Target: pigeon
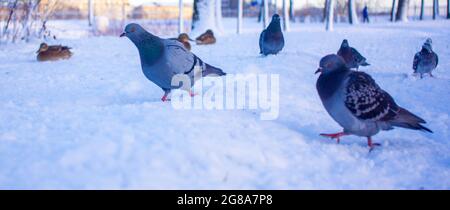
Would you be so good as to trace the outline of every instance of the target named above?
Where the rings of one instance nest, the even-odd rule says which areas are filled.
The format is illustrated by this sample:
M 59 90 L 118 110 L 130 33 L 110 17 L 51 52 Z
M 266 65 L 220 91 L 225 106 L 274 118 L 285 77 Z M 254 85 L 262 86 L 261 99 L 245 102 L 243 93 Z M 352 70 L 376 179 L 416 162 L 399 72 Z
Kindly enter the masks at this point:
M 339 142 L 340 137 L 350 134 L 368 138 L 368 146 L 372 149 L 380 144 L 372 143 L 372 137 L 381 130 L 390 130 L 396 127 L 432 132 L 432 131 L 421 124 L 427 123 L 423 119 L 413 114 L 409 111 L 397 105 L 393 98 L 385 91 L 379 87 L 371 76 L 363 72 L 351 70 L 345 65 L 345 61 L 339 56 L 334 54 L 325 56 L 321 59 L 319 69 L 315 72 L 320 74 L 316 86 L 319 95 L 323 105 L 332 118 L 343 128 L 343 132 L 331 134 L 321 134 L 321 136 L 329 137 L 335 139 Z
M 432 51 L 432 41 L 429 37 L 423 45 L 421 51 L 415 54 L 413 64 L 414 74 L 418 73 L 420 74 L 420 78 L 423 78 L 423 74 L 428 73 L 433 78 L 432 71 L 437 67 L 438 63 L 438 57 L 436 53 Z
M 367 63 L 366 58 L 361 55 L 357 50 L 352 47 L 350 47 L 347 39 L 344 39 L 337 53 L 337 55 L 343 58 L 348 68 L 354 68 L 359 69 L 359 66 L 367 66 L 371 64 Z
M 266 56 L 270 54 L 277 54 L 283 49 L 285 42 L 284 44 L 284 39 L 280 24 L 280 17 L 278 14 L 274 14 L 272 18 L 271 22 L 267 28 L 261 32 L 259 42 L 260 50 L 260 54 L 262 54 Z
M 188 90 L 193 97 L 194 95 L 190 90 L 199 75 L 194 75 L 198 72 L 194 69 L 199 69 L 202 76 L 223 76 L 227 74 L 220 69 L 219 69 L 204 62 L 197 56 L 186 49 L 183 44 L 175 40 L 163 39 L 148 32 L 138 24 L 133 23 L 126 25 L 124 33 L 119 36 L 121 37 L 128 37 L 136 46 L 139 52 L 142 70 L 147 79 L 148 79 L 160 87 L 164 91 L 164 95 L 161 100 L 165 102 L 169 100 L 168 96 L 172 89 L 177 89 L 182 88 L 182 85 L 178 86 L 172 86 L 172 79 L 175 75 L 182 74 L 187 75 L 191 81 L 191 85 Z
M 201 34 L 200 36 L 196 38 L 196 44 L 199 45 L 207 45 L 216 43 L 216 39 L 212 30 L 208 29 L 205 33 Z
M 189 41 L 194 41 L 188 36 L 189 35 L 185 33 L 181 33 L 178 37 L 179 38 L 171 38 L 171 40 L 176 40 L 182 43 L 186 49 L 190 51 L 191 49 L 191 45 Z
M 45 43 L 41 43 L 41 44 L 37 52 L 37 60 L 40 61 L 54 61 L 62 59 L 68 59 L 74 54 L 69 50 L 72 48 L 65 46 L 59 45 L 55 45 L 49 46 L 49 45 Z

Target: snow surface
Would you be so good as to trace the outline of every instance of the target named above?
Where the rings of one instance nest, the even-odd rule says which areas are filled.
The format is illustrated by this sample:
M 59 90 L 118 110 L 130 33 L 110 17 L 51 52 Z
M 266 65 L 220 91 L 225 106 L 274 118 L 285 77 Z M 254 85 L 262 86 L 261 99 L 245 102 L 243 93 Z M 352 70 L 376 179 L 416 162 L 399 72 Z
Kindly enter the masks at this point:
M 231 110 L 219 111 L 197 110 L 184 111 L 174 110 L 170 104 L 159 102 L 163 91 L 144 77 L 141 71 L 137 50 L 129 40 L 115 37 L 90 37 L 79 31 L 73 33 L 62 31 L 66 35 L 58 42 L 73 47 L 74 56 L 71 60 L 49 63 L 35 62 L 35 55 L 39 42 L 0 46 L 0 189 L 240 189 L 450 189 L 450 107 L 450 77 L 447 71 L 450 67 L 450 21 L 362 24 L 353 27 L 343 24 L 336 24 L 334 32 L 325 32 L 322 24 L 292 24 L 292 31 L 286 34 L 286 46 L 280 55 L 259 57 L 258 39 L 261 28 L 251 18 L 244 21 L 244 35 L 235 35 L 235 19 L 224 20 L 224 25 L 229 31 L 219 38 L 217 44 L 210 46 L 193 46 L 193 51 L 207 62 L 220 67 L 229 73 L 271 73 L 280 75 L 280 117 L 272 121 L 260 121 L 258 111 L 251 110 Z M 433 134 L 401 129 L 379 133 L 373 140 L 384 145 L 369 154 L 365 139 L 353 136 L 342 139 L 341 144 L 319 136 L 323 132 L 334 132 L 342 130 L 329 116 L 322 105 L 314 87 L 317 77 L 314 73 L 322 56 L 336 52 L 344 37 L 364 55 L 372 65 L 363 69 L 374 77 L 381 87 L 390 93 L 399 104 L 427 120 Z M 427 77 L 421 80 L 411 76 L 413 57 L 427 37 L 432 37 L 435 51 L 440 55 L 440 63 L 434 78 Z

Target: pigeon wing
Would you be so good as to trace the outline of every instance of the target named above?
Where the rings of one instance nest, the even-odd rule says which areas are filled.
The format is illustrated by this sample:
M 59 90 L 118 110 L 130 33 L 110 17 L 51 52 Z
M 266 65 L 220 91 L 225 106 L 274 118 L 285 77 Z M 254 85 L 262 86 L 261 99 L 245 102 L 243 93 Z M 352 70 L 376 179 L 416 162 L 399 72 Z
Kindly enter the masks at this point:
M 436 62 L 435 67 L 437 67 L 439 60 L 437 54 L 433 52 L 433 54 L 435 58 Z
M 263 51 L 263 44 L 265 37 L 266 30 L 265 31 L 264 29 L 260 35 L 259 44 L 260 48 L 260 52 L 262 55 Z
M 416 53 L 414 57 L 413 64 L 413 70 L 417 71 L 417 68 L 419 63 L 420 57 L 420 53 Z
M 181 43 L 175 40 L 166 40 L 164 41 L 165 47 L 165 51 L 166 51 L 165 55 L 167 64 L 169 65 L 174 74 L 184 74 L 189 72 L 193 69 L 194 65 L 194 61 L 195 59 L 194 54 L 193 54 L 187 50 L 185 48 Z
M 366 60 L 366 58 L 359 53 L 356 49 L 352 48 L 351 49 L 352 53 L 357 64 L 358 62 L 358 64 Z
M 345 105 L 352 114 L 357 118 L 361 120 L 378 121 L 387 121 L 395 118 L 400 110 L 398 106 L 390 95 L 379 87 L 371 77 L 367 74 L 363 72 L 352 72 L 349 77 L 346 89 L 345 101 Z

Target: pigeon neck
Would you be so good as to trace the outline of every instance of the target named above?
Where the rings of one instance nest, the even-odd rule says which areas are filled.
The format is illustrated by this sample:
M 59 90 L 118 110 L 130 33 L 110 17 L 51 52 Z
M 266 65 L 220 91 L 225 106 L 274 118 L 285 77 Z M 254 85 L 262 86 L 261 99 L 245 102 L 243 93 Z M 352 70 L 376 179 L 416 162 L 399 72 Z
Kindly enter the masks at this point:
M 139 42 L 135 44 L 139 50 L 139 52 L 141 59 L 142 64 L 146 64 L 149 65 L 153 64 L 160 58 L 163 53 L 164 48 L 161 39 L 155 36 L 151 35 L 152 36 L 149 36 L 145 39 L 139 40 Z
M 431 53 L 431 51 L 430 51 L 424 47 L 423 46 L 421 52 L 424 53 Z
M 322 100 L 323 99 L 329 98 L 334 95 L 335 91 L 337 91 L 341 85 L 345 78 L 345 77 L 350 70 L 344 67 L 343 67 L 338 70 L 334 70 L 333 72 L 327 73 L 320 75 L 318 80 L 317 83 L 317 89 Z
M 268 30 L 275 31 L 281 31 L 281 26 L 279 21 L 273 21 L 269 24 L 268 29 Z

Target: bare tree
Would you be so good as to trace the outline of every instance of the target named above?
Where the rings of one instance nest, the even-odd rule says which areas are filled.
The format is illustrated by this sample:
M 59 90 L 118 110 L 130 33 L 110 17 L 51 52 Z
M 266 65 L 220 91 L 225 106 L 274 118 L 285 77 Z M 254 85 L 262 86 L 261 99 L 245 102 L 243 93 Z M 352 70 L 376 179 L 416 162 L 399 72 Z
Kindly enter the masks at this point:
M 408 21 L 408 14 L 409 0 L 399 0 L 398 5 L 398 7 L 396 17 L 396 21 L 400 21 L 404 22 Z
M 424 16 L 424 0 L 421 0 L 420 16 L 420 20 L 423 20 Z
M 202 33 L 206 30 L 210 29 L 214 31 L 222 31 L 223 27 L 222 26 L 221 0 L 194 0 L 194 12 L 193 17 L 192 28 L 193 34 L 199 33 L 198 34 Z
M 355 1 L 353 0 L 348 0 L 348 7 L 349 23 L 352 24 L 357 24 L 358 22 L 358 21 L 355 5 Z
M 447 0 L 447 19 L 450 19 L 450 0 Z
M 294 9 L 294 1 L 292 0 L 290 0 L 289 5 L 289 16 L 291 21 L 294 22 L 295 22 Z
M 435 20 L 439 15 L 439 1 L 437 0 L 433 0 L 433 20 Z
M 283 9 L 283 27 L 285 31 L 289 31 L 290 29 L 290 23 L 289 25 L 290 21 L 289 14 L 288 2 L 287 1 L 289 0 L 283 0 L 283 5 L 282 3 Z
M 390 16 L 390 21 L 392 22 L 396 21 L 396 12 L 397 0 L 392 0 L 392 4 Z
M 334 8 L 335 0 L 325 0 L 329 3 L 325 4 L 327 5 L 326 12 L 326 30 L 329 31 L 333 31 L 334 27 Z
M 89 26 L 92 26 L 94 21 L 94 0 L 88 0 L 88 22 Z

